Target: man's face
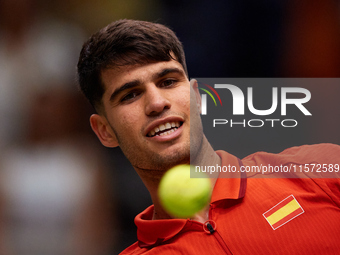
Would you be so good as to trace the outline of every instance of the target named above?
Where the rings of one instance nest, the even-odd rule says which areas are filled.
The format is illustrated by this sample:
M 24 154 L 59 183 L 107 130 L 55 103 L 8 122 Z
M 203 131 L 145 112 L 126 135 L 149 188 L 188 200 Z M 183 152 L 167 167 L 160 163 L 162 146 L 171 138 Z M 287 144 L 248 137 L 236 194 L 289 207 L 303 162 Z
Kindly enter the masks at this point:
M 172 60 L 144 65 L 125 66 L 118 69 L 108 69 L 102 72 L 102 80 L 105 86 L 105 92 L 103 96 L 103 103 L 109 132 L 113 135 L 124 153 L 134 167 L 153 170 L 165 170 L 175 165 L 182 163 L 190 163 L 190 84 L 181 64 L 176 61 Z

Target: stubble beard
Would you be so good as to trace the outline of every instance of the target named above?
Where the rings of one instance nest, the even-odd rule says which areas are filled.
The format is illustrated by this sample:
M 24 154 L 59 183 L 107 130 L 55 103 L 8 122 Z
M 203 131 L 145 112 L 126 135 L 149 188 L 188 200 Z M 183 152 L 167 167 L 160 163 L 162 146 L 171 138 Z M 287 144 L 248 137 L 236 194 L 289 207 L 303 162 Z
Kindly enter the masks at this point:
M 183 144 L 180 149 L 176 150 L 170 154 L 164 155 L 157 152 L 147 151 L 146 153 L 136 154 L 143 149 L 136 150 L 135 145 L 127 140 L 123 139 L 119 134 L 113 127 L 113 125 L 109 124 L 115 135 L 117 139 L 119 146 L 127 159 L 129 160 L 133 167 L 138 169 L 152 171 L 165 171 L 176 165 L 181 164 L 190 164 L 190 139 Z M 170 147 L 176 142 L 169 142 L 169 147 Z
M 115 129 L 109 121 L 109 124 L 115 135 L 117 139 L 120 148 L 125 156 L 129 161 L 132 165 L 135 168 L 147 171 L 156 171 L 163 172 L 177 165 L 182 164 L 190 164 L 190 152 L 191 148 L 190 141 L 190 134 L 188 140 L 184 142 L 181 148 L 173 150 L 170 146 L 173 146 L 176 141 L 169 141 L 169 149 L 173 151 L 164 155 L 156 151 L 152 151 L 150 150 L 145 152 L 139 153 L 142 149 L 136 149 L 134 144 L 127 139 L 124 139 Z M 147 146 L 144 147 L 147 148 Z
M 134 149 L 132 149 L 131 145 L 124 143 L 125 142 L 119 144 L 124 154 L 130 162 L 134 168 L 137 168 L 142 170 L 151 171 L 160 171 L 162 172 L 167 170 L 176 165 L 181 164 L 190 164 L 190 141 L 186 141 L 183 145 L 180 150 L 176 150 L 169 154 L 164 155 L 157 152 L 151 152 L 144 153 L 140 156 L 134 155 Z
M 194 160 L 202 149 L 203 136 L 203 132 L 202 127 L 199 125 L 192 129 L 195 131 L 189 135 L 190 138 L 182 145 L 180 149 L 177 149 L 172 152 L 165 155 L 158 152 L 148 151 L 147 153 L 137 154 L 139 150 L 136 150 L 135 145 L 128 140 L 126 141 L 120 137 L 121 136 L 117 133 L 111 125 L 111 127 L 117 138 L 120 147 L 125 156 L 129 160 L 133 167 L 139 169 L 147 171 L 158 171 L 163 172 L 177 165 L 182 164 L 191 164 L 191 159 Z M 173 142 L 169 142 L 169 149 L 173 145 L 176 141 L 171 141 Z

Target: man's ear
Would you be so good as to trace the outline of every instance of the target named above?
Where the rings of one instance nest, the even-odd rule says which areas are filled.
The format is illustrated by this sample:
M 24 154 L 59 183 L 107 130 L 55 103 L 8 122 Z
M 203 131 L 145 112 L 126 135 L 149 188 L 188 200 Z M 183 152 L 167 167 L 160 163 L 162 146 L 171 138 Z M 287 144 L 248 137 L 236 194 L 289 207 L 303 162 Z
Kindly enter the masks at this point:
M 116 135 L 114 133 L 111 127 L 108 123 L 105 117 L 102 116 L 97 114 L 93 114 L 92 116 L 91 114 L 90 121 L 91 127 L 94 132 L 97 136 L 102 144 L 107 147 L 115 147 L 119 146 Z
M 198 83 L 197 80 L 193 79 L 190 80 L 190 85 L 192 86 L 194 93 L 196 101 L 197 107 L 199 112 L 201 112 L 201 98 L 198 87 Z

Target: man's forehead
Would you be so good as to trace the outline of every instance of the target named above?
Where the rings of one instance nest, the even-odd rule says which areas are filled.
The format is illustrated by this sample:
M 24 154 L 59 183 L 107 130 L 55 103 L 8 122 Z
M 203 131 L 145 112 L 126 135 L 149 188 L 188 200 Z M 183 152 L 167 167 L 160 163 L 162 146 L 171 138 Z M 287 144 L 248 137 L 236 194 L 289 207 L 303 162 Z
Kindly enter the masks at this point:
M 144 64 L 140 64 L 123 66 L 112 68 L 108 68 L 102 71 L 101 76 L 102 81 L 105 87 L 105 91 L 113 89 L 122 85 L 125 83 L 137 80 L 141 82 L 146 81 L 153 78 L 155 74 L 162 72 L 162 70 L 170 68 L 175 68 L 181 71 L 185 76 L 185 71 L 180 63 L 174 60 L 166 61 Z

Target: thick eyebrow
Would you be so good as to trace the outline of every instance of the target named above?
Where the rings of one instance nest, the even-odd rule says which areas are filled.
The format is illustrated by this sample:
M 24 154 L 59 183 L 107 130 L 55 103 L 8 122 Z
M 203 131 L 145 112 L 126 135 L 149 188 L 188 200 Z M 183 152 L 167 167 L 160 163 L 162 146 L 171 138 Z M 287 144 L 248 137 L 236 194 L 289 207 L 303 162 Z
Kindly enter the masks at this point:
M 183 75 L 185 75 L 183 70 L 182 70 L 178 68 L 166 68 L 160 71 L 160 72 L 155 74 L 153 77 L 154 79 L 158 79 L 163 77 L 170 73 L 177 73 Z
M 126 90 L 139 86 L 142 82 L 139 80 L 134 80 L 129 82 L 128 82 L 117 88 L 114 91 L 111 95 L 110 98 L 110 102 L 112 102 L 114 101 L 116 96 L 123 91 Z M 153 79 L 159 79 L 165 76 L 170 73 L 177 73 L 183 75 L 185 75 L 183 70 L 182 70 L 178 68 L 166 68 L 153 75 Z
M 120 93 L 125 90 L 132 89 L 130 88 L 136 87 L 142 83 L 138 80 L 133 80 L 135 81 L 128 82 L 123 85 L 120 87 L 115 89 L 113 93 L 112 93 L 110 97 L 110 101 L 113 102 L 116 96 Z

